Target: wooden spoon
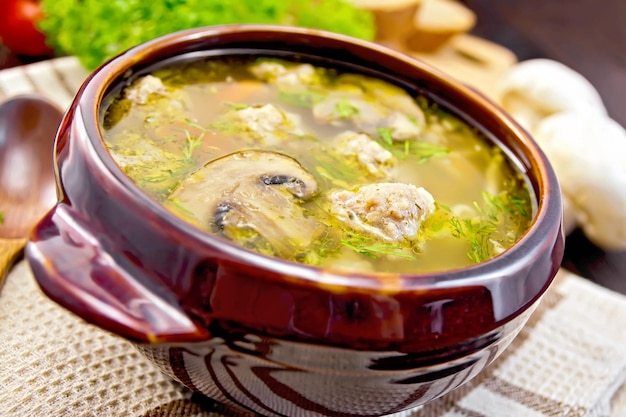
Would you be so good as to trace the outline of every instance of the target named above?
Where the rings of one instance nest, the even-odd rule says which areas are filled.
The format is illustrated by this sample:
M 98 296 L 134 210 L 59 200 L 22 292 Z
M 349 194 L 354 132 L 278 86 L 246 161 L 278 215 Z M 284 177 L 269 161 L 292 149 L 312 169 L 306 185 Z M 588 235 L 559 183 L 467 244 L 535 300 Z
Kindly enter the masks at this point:
M 20 255 L 33 225 L 56 203 L 56 193 L 53 163 L 53 148 L 54 136 L 62 117 L 62 111 L 44 97 L 36 94 L 25 94 L 9 98 L 0 104 L 0 288 L 10 268 Z

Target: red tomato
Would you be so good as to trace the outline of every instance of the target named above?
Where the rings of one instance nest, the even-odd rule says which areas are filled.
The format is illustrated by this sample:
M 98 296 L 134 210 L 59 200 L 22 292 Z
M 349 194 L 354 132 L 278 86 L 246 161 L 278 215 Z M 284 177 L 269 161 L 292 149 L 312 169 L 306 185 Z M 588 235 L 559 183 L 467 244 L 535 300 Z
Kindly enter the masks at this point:
M 0 39 L 3 44 L 14 53 L 18 55 L 38 56 L 51 55 L 53 50 L 45 44 L 45 36 L 36 26 L 36 22 L 43 18 L 43 12 L 40 4 L 38 0 L 0 0 Z

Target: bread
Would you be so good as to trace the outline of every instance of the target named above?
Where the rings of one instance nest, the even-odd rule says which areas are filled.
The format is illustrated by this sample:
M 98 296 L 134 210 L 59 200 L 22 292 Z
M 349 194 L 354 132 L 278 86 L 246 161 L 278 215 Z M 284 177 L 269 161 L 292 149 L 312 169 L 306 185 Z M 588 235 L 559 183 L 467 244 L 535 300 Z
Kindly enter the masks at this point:
M 354 5 L 363 9 L 371 11 L 374 16 L 376 27 L 376 41 L 391 46 L 401 45 L 413 29 L 414 18 L 423 0 L 350 0 Z
M 424 52 L 433 52 L 445 45 L 451 38 L 459 34 L 468 32 L 473 28 L 476 22 L 476 16 L 474 12 L 459 2 L 454 0 L 423 0 L 421 6 L 413 18 L 413 24 L 412 29 L 405 40 L 406 47 L 410 50 Z

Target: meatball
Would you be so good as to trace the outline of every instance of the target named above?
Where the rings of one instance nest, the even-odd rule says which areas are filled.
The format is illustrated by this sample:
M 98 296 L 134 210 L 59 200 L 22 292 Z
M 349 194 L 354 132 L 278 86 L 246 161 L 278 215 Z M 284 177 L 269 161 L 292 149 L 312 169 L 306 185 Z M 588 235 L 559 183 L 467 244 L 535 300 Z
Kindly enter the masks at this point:
M 245 124 L 248 131 L 257 139 L 266 144 L 277 144 L 289 134 L 302 135 L 301 122 L 297 115 L 285 112 L 281 109 L 271 104 L 259 106 L 250 106 L 236 111 L 238 118 Z
M 127 89 L 125 93 L 126 98 L 136 104 L 145 104 L 152 94 L 162 95 L 166 95 L 166 89 L 160 78 L 151 75 L 147 75 L 134 84 L 131 88 Z
M 383 178 L 390 176 L 390 171 L 397 162 L 390 152 L 382 147 L 379 143 L 372 139 L 367 134 L 357 133 L 348 131 L 341 134 L 336 137 L 337 151 L 342 154 L 347 156 L 356 158 L 360 165 L 372 175 Z
M 331 208 L 331 213 L 352 229 L 374 235 L 386 240 L 396 242 L 404 240 L 416 240 L 422 221 L 434 211 L 435 205 L 433 196 L 425 189 L 411 184 L 399 183 L 378 183 L 360 187 L 357 191 L 338 191 L 330 194 Z

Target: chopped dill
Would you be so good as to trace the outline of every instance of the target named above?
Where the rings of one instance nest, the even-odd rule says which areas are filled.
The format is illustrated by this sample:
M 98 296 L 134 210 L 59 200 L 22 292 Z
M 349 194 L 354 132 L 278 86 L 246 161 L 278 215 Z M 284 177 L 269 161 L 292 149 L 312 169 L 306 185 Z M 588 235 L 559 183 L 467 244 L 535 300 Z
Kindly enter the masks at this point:
M 236 133 L 246 129 L 242 128 L 243 124 L 240 120 L 234 120 L 231 118 L 224 118 L 226 119 L 221 119 L 211 123 L 208 125 L 207 129 L 218 132 L 227 133 Z
M 192 120 L 188 118 L 185 118 L 185 124 L 186 124 L 191 127 L 198 129 L 204 132 L 207 130 L 206 128 L 200 125 Z
M 509 217 L 508 221 L 517 224 L 528 221 L 529 201 L 519 196 L 511 196 L 506 190 L 495 196 L 483 190 L 482 195 L 484 202 L 484 207 L 475 201 L 473 205 L 479 215 L 472 218 L 461 218 L 453 214 L 449 207 L 438 204 L 439 220 L 447 218 L 451 233 L 454 237 L 466 240 L 470 247 L 467 256 L 474 263 L 485 261 L 497 254 L 497 243 L 509 239 L 504 232 L 499 230 L 500 225 L 506 223 L 506 217 Z
M 302 92 L 287 92 L 281 91 L 279 94 L 279 99 L 284 102 L 300 107 L 311 108 L 316 104 L 325 99 L 326 95 L 309 90 Z
M 468 242 L 470 249 L 467 255 L 472 262 L 477 263 L 487 260 L 492 256 L 491 253 L 489 241 L 491 234 L 495 231 L 495 227 L 489 222 L 474 221 L 471 219 L 461 219 L 453 215 L 449 221 L 452 228 L 452 236 L 465 239 Z
M 426 162 L 433 157 L 441 157 L 449 154 L 450 149 L 446 147 L 433 144 L 426 142 L 414 140 L 393 141 L 392 134 L 395 129 L 392 127 L 380 127 L 375 130 L 378 134 L 378 142 L 391 152 L 397 157 L 403 159 L 410 156 L 417 158 L 417 162 L 421 164 Z
M 316 252 L 321 258 L 325 258 L 338 252 L 339 252 L 340 248 L 337 241 L 331 234 L 330 229 L 326 229 L 324 233 L 316 242 Z
M 419 163 L 425 163 L 430 159 L 436 157 L 441 157 L 449 154 L 450 150 L 449 148 L 425 142 L 415 141 L 405 141 L 403 149 L 405 156 L 412 156 L 416 157 Z
M 393 256 L 403 258 L 403 259 L 414 260 L 415 256 L 410 253 L 407 253 L 405 248 L 400 245 L 389 244 L 385 243 L 372 243 L 372 241 L 362 236 L 356 235 L 350 232 L 347 232 L 348 237 L 341 240 L 341 244 L 356 252 L 374 259 L 376 259 L 380 256 Z
M 184 129 L 185 137 L 185 142 L 182 149 L 185 160 L 189 161 L 193 160 L 193 154 L 196 148 L 197 148 L 201 145 L 204 138 L 205 132 L 203 132 L 195 138 L 188 130 Z
M 145 185 L 149 183 L 157 184 L 164 183 L 170 180 L 178 177 L 182 177 L 186 175 L 189 169 L 193 168 L 191 161 L 186 161 L 189 163 L 184 163 L 184 160 L 183 163 L 180 163 L 176 166 L 172 166 L 172 168 L 166 168 L 158 170 L 154 174 L 150 175 L 146 175 L 141 178 L 141 184 Z M 152 172 L 147 170 L 146 170 L 146 172 Z
M 335 185 L 340 186 L 343 188 L 349 187 L 348 183 L 360 177 L 361 173 L 349 164 L 350 160 L 342 156 L 336 154 L 330 150 L 326 150 L 323 152 L 319 152 L 313 153 L 315 165 L 315 171 L 326 180 Z
M 510 200 L 510 204 L 509 208 L 515 213 L 519 214 L 521 216 L 525 217 L 529 216 L 528 210 L 530 206 L 529 199 L 519 196 L 511 196 Z
M 181 204 L 177 199 L 173 198 L 168 198 L 167 201 L 177 208 L 186 213 L 193 216 L 195 214 L 192 212 Z
M 229 101 L 223 101 L 224 104 L 231 108 L 235 110 L 242 110 L 252 106 L 251 105 L 243 103 L 237 103 Z
M 383 143 L 390 147 L 393 146 L 393 140 L 391 135 L 395 129 L 396 128 L 388 127 L 380 127 L 376 129 L 376 130 L 380 137 Z M 404 143 L 408 143 L 408 140 L 407 142 Z
M 506 191 L 495 196 L 485 191 L 483 191 L 482 196 L 491 211 L 495 213 L 500 212 L 505 212 L 511 215 L 527 216 L 528 214 L 527 208 L 528 204 L 528 200 L 519 196 L 514 195 L 510 195 Z

